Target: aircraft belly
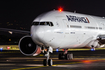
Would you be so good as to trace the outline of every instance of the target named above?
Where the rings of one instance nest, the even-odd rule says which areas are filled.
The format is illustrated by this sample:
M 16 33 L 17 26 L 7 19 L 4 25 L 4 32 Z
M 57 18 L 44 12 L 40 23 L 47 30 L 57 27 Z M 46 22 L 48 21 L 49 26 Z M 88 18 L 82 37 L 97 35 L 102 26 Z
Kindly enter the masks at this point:
M 76 46 L 77 42 L 76 44 L 76 40 L 75 36 L 71 35 L 73 36 L 67 35 L 69 36 L 66 35 L 62 42 L 64 42 L 60 44 L 60 47 L 63 48 L 63 47 L 66 48 L 70 48 Z
M 65 36 L 61 44 L 60 43 L 60 48 L 70 48 L 83 47 L 87 45 L 93 38 L 89 35 L 86 35 L 86 33 L 82 32 L 81 33 L 75 32 L 77 34 L 65 34 Z

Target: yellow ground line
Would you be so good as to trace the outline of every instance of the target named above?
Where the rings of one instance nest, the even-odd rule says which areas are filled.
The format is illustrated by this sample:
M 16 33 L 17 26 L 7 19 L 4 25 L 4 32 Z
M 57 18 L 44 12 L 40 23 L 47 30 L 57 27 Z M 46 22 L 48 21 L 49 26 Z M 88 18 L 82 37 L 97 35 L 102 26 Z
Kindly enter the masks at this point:
M 81 62 L 71 62 L 73 63 L 69 63 L 59 64 L 51 65 L 53 66 L 64 65 L 72 64 L 83 63 Z
M 86 50 L 90 50 L 92 49 L 84 48 L 75 48 L 71 49 L 68 49 L 68 51 L 79 51 Z M 95 48 L 95 50 L 104 50 L 105 48 Z M 62 51 L 62 49 L 59 49 L 59 51 Z M 56 51 L 56 49 L 53 50 Z
M 1 53 L 20 53 L 18 52 L 0 52 Z
M 32 69 L 45 67 L 49 67 L 47 66 L 38 66 L 36 67 L 30 67 L 24 68 L 12 69 L 10 70 L 19 70 Z M 51 65 L 53 66 L 64 65 L 73 64 L 82 63 L 84 62 L 70 62 L 72 63 L 67 63 L 59 64 Z M 92 61 L 98 61 L 105 60 L 105 59 L 100 59 L 96 60 L 89 60 Z
M 45 67 L 49 67 L 47 66 L 38 66 L 36 67 L 30 67 L 24 68 L 12 69 L 10 70 L 19 70 L 32 69 Z M 51 65 L 54 66 L 62 65 L 71 64 L 81 63 L 83 62 L 81 62 L 74 62 L 70 63 L 59 64 Z
M 46 66 L 39 66 L 35 67 L 30 67 L 24 68 L 12 69 L 10 70 L 20 70 L 31 69 L 37 68 L 48 67 Z

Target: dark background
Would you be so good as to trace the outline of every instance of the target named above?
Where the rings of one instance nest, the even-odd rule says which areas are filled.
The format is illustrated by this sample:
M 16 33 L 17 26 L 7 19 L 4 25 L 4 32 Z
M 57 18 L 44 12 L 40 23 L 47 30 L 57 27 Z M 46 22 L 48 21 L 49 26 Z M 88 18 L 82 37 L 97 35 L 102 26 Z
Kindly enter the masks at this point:
M 29 31 L 30 29 L 31 24 L 34 19 L 39 15 L 45 12 L 47 12 L 55 9 L 56 10 L 60 7 L 62 7 L 64 11 L 68 11 L 72 12 L 77 11 L 75 12 L 80 13 L 92 15 L 103 17 L 105 16 L 105 0 L 1 0 L 0 3 L 0 28 L 8 28 L 13 29 L 24 30 Z M 0 32 L 0 44 L 5 37 L 5 39 L 7 38 L 6 42 L 10 38 L 11 38 L 15 39 L 17 36 L 18 40 L 19 38 L 24 35 L 14 34 L 11 35 L 5 32 Z

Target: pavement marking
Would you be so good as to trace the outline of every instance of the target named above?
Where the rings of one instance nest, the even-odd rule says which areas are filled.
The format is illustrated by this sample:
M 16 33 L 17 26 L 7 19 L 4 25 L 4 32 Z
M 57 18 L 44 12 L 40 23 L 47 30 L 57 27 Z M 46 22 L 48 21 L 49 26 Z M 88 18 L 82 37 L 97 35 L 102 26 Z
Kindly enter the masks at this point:
M 92 59 L 94 60 L 90 59 L 92 60 L 82 60 L 81 62 L 81 60 L 78 62 L 73 62 L 60 64 L 56 64 L 52 65 L 53 67 L 56 66 L 54 67 L 61 65 L 67 65 L 72 64 L 85 63 L 92 62 L 101 61 L 105 60 L 105 59 L 94 59 L 96 60 Z M 29 69 L 27 70 L 31 69 L 35 69 L 38 68 L 49 67 L 47 66 L 39 65 L 41 66 L 31 67 L 20 68 L 14 69 L 10 69 L 13 70 L 22 70 Z M 25 64 L 21 65 L 21 66 L 25 66 L 23 65 Z M 27 66 L 28 66 L 28 65 L 27 64 Z
M 51 65 L 53 66 L 64 65 L 72 64 L 83 63 L 81 62 L 70 62 L 72 63 L 67 63 L 59 64 Z
M 0 53 L 21 53 L 19 52 L 4 52 L 0 51 Z
M 82 58 L 77 58 L 79 57 L 72 59 L 74 60 L 78 60 L 82 59 L 83 60 L 88 60 L 86 59 L 90 60 L 94 59 L 92 60 L 97 59 L 98 59 L 100 58 L 95 58 L 95 57 L 95 56 L 91 56 L 92 57 L 94 58 L 84 58 L 83 59 L 84 56 L 81 56 Z M 34 58 L 34 60 L 33 59 L 29 60 L 25 60 L 27 61 L 44 61 L 40 59 L 41 60 Z M 52 58 L 54 62 L 55 61 L 64 61 L 64 60 L 58 60 L 58 58 Z M 90 57 L 89 56 L 86 56 L 86 57 Z M 96 57 L 97 57 L 101 57 L 99 56 L 97 56 Z M 68 60 L 65 60 L 65 62 L 66 61 Z M 44 58 L 43 57 L 43 59 L 44 59 Z M 103 58 L 102 57 L 102 59 L 103 59 Z
M 18 45 L 0 45 L 0 48 L 3 48 L 3 50 L 19 50 L 19 49 Z M 88 50 L 92 50 L 89 48 L 80 48 L 76 49 L 78 48 L 75 48 L 71 49 L 67 49 L 70 51 L 77 51 Z M 105 47 L 101 48 L 96 48 L 96 50 L 101 50 L 105 49 Z M 10 49 L 7 49 L 7 47 L 10 47 Z M 59 51 L 62 51 L 62 49 L 59 49 Z M 56 51 L 56 49 L 53 50 Z
M 29 69 L 33 69 L 37 68 L 48 67 L 46 66 L 38 66 L 36 67 L 30 67 L 24 68 L 12 69 L 10 70 L 22 70 Z
M 45 56 L 43 54 L 39 54 L 39 56 Z
M 0 66 L 5 66 L 10 65 L 16 65 L 14 64 L 0 64 Z M 1 68 L 2 67 L 0 67 L 0 68 Z
M 65 65 L 74 64 L 83 63 L 87 62 L 85 63 L 90 62 L 102 61 L 105 60 L 105 59 L 98 59 L 94 60 L 84 60 L 80 62 L 76 62 L 68 63 L 61 64 L 51 65 L 54 66 Z
M 47 66 L 38 66 L 36 67 L 30 67 L 24 68 L 12 69 L 10 70 L 19 70 L 32 69 L 45 67 L 49 67 Z M 65 65 L 72 64 L 83 63 L 81 62 L 70 62 L 72 63 L 68 63 L 58 64 L 52 65 L 52 66 Z

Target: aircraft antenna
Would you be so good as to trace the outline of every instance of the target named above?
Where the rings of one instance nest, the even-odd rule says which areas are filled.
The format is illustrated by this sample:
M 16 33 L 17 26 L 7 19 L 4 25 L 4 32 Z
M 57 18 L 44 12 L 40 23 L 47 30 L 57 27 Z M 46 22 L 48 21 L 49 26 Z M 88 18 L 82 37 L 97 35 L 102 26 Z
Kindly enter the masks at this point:
M 76 10 L 73 12 L 76 13 Z

